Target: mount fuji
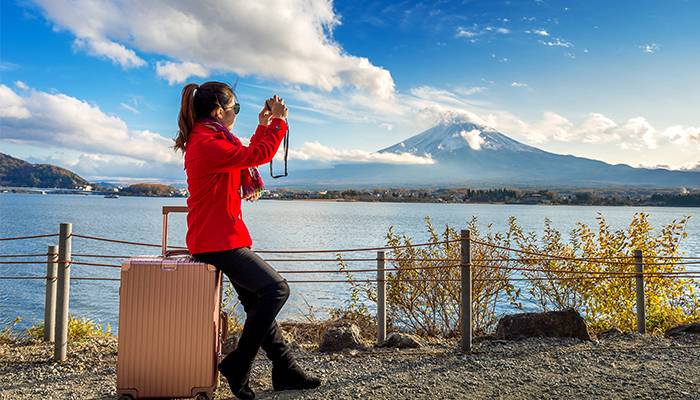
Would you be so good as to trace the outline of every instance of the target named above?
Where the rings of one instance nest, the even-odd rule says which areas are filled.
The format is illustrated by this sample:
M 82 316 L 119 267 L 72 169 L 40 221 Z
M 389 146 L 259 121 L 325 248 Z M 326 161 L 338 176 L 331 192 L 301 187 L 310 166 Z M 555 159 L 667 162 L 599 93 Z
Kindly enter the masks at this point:
M 563 187 L 578 188 L 631 187 L 667 188 L 683 186 L 700 188 L 700 172 L 637 168 L 622 164 L 613 165 L 601 161 L 574 156 L 551 153 L 519 142 L 494 129 L 464 120 L 452 118 L 442 120 L 438 125 L 392 146 L 379 150 L 378 153 L 407 153 L 417 156 L 432 158 L 433 163 L 424 165 L 407 165 L 368 163 L 339 164 L 329 168 L 313 170 L 291 170 L 289 177 L 272 184 L 288 186 L 333 187 L 377 187 L 381 186 L 444 187 L 473 186 L 486 187 L 506 186 L 515 187 Z

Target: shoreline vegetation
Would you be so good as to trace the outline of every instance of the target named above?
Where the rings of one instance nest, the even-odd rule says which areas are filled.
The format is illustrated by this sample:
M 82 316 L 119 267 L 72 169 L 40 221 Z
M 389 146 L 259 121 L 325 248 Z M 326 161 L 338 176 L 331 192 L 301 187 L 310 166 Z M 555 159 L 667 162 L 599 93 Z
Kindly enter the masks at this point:
M 447 188 L 427 189 L 393 188 L 331 190 L 309 190 L 274 188 L 265 191 L 261 199 L 266 200 L 293 200 L 347 202 L 427 203 L 462 204 L 512 204 L 537 205 L 628 206 L 689 207 L 700 207 L 700 190 L 683 188 L 676 190 L 632 189 L 560 189 L 556 190 L 536 189 L 511 189 L 507 188 L 493 189 Z M 5 193 L 60 194 L 107 195 L 147 197 L 188 197 L 187 190 L 170 185 L 150 183 L 139 183 L 127 186 L 105 185 L 96 184 L 72 189 L 16 187 L 0 187 L 0 192 Z

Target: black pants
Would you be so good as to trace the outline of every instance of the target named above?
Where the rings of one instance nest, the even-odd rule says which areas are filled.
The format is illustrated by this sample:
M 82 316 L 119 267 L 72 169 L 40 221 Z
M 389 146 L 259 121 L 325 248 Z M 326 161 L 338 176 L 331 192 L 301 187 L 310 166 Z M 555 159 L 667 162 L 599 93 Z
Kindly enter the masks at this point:
M 289 296 L 289 287 L 285 279 L 260 257 L 247 247 L 224 251 L 194 254 L 196 260 L 213 265 L 223 272 L 229 279 L 239 296 L 240 301 L 247 315 L 242 333 L 239 339 L 237 348 L 223 360 L 222 364 L 235 362 L 246 365 L 249 369 L 258 351 L 261 347 L 272 362 L 288 363 L 292 361 L 290 351 L 284 340 L 282 333 L 275 319 Z

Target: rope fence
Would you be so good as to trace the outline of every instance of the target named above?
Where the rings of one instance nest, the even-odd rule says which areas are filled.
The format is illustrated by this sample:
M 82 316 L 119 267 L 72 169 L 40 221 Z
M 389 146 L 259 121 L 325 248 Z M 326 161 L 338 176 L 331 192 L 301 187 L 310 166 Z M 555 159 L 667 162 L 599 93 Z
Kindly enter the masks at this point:
M 637 324 L 639 333 L 644 333 L 646 328 L 644 289 L 644 279 L 700 279 L 700 270 L 687 270 L 700 266 L 700 257 L 662 256 L 644 255 L 638 249 L 633 256 L 617 255 L 594 257 L 559 256 L 521 248 L 514 248 L 471 238 L 468 230 L 462 230 L 459 239 L 400 245 L 335 249 L 277 250 L 254 250 L 260 254 L 273 254 L 264 261 L 280 263 L 341 263 L 339 268 L 277 270 L 282 275 L 311 274 L 345 274 L 345 279 L 290 279 L 287 283 L 338 283 L 345 284 L 368 283 L 376 285 L 377 297 L 377 342 L 386 339 L 386 283 L 439 282 L 458 284 L 460 292 L 460 322 L 463 333 L 461 347 L 463 352 L 470 352 L 472 345 L 472 284 L 483 282 L 589 281 L 635 278 L 636 283 Z M 59 237 L 59 246 L 49 246 L 48 253 L 0 254 L 0 266 L 26 266 L 47 265 L 47 275 L 0 276 L 0 280 L 46 280 L 45 340 L 56 335 L 55 360 L 66 360 L 68 293 L 70 281 L 121 282 L 119 277 L 70 276 L 70 266 L 101 267 L 122 269 L 122 265 L 103 262 L 92 262 L 91 259 L 120 260 L 150 256 L 85 253 L 72 253 L 72 237 L 77 238 L 126 245 L 165 249 L 186 250 L 186 247 L 166 245 L 165 239 L 159 244 L 123 240 L 73 233 L 71 224 L 61 224 L 60 233 L 0 238 L 0 241 L 21 240 L 52 237 Z M 400 255 L 399 250 L 433 246 L 448 246 L 459 242 L 460 258 L 420 257 L 385 257 L 385 253 Z M 503 251 L 503 257 L 472 257 L 473 244 Z M 346 268 L 345 262 L 375 262 L 377 268 Z M 401 276 L 401 272 L 443 270 L 446 274 Z M 581 263 L 592 270 L 553 268 L 559 264 Z M 376 257 L 341 257 L 345 253 L 357 253 L 375 251 Z M 494 277 L 483 277 L 483 270 L 504 271 L 505 275 Z M 376 273 L 376 278 L 352 277 L 351 273 Z M 45 261 L 31 260 L 9 260 L 10 258 L 47 257 Z M 664 267 L 684 267 L 685 270 L 663 271 Z M 613 271 L 599 270 L 600 266 L 620 267 Z M 663 267 L 654 271 L 644 271 L 644 267 Z M 313 255 L 335 253 L 335 258 Z M 190 256 L 179 259 L 186 263 L 193 261 Z M 51 320 L 49 309 L 55 310 L 55 320 Z M 292 258 L 294 255 L 312 255 L 308 258 Z M 385 268 L 386 261 L 394 263 L 393 267 Z M 625 266 L 635 266 L 628 272 Z M 523 257 L 512 257 L 512 252 Z M 458 269 L 458 276 L 452 274 Z
M 509 266 L 499 266 L 488 264 L 473 263 L 469 263 L 472 267 L 514 271 L 553 273 L 576 274 L 609 275 L 628 275 L 637 276 L 637 272 L 603 271 L 570 270 L 554 269 L 543 269 Z M 343 269 L 301 270 L 277 270 L 278 273 L 287 274 L 333 273 L 348 273 L 379 272 L 378 268 L 352 269 L 345 268 Z M 408 267 L 390 268 L 382 269 L 387 272 L 398 271 L 426 270 L 459 268 L 461 264 L 449 264 L 447 265 Z M 72 260 L 58 260 L 54 262 L 75 265 L 93 266 L 115 268 L 121 268 L 123 265 L 115 264 L 96 263 Z M 700 274 L 700 271 L 670 271 L 668 272 L 647 272 L 641 274 L 644 276 L 663 276 Z M 32 262 L 13 261 L 9 262 L 0 262 L 0 265 L 45 265 L 47 262 Z M 699 262 L 690 262 L 688 263 L 644 263 L 645 266 L 663 265 L 686 266 L 695 266 Z M 438 260 L 423 260 L 390 258 L 383 260 L 388 261 L 452 261 L 448 259 Z M 315 260 L 296 260 L 294 261 L 316 261 Z M 341 261 L 352 261 L 352 259 L 347 260 L 343 259 Z M 379 259 L 374 257 L 373 262 Z M 635 265 L 630 263 L 624 265 Z M 479 258 L 474 261 L 481 261 Z M 364 261 L 367 259 L 362 259 L 359 261 Z

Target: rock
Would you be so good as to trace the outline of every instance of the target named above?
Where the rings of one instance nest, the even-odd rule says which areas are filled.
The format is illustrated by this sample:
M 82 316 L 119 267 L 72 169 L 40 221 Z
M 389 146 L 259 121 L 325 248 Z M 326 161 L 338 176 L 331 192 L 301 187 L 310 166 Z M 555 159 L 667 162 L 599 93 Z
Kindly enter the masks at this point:
M 324 352 L 332 352 L 341 351 L 345 349 L 363 349 L 364 347 L 361 342 L 359 328 L 353 324 L 342 324 L 329 327 L 322 335 L 319 346 L 319 351 Z
M 496 338 L 509 340 L 526 338 L 531 337 L 572 337 L 584 340 L 591 340 L 585 321 L 575 309 L 568 309 L 563 311 L 555 311 L 540 313 L 524 313 L 507 315 L 500 320 L 497 327 L 496 334 Z
M 407 348 L 418 348 L 422 346 L 418 338 L 412 335 L 403 333 L 396 332 L 392 332 L 387 336 L 386 340 L 379 345 L 379 347 L 393 347 L 402 349 Z
M 700 334 L 700 322 L 694 323 L 682 325 L 672 328 L 665 332 L 665 336 L 670 337 L 677 337 L 686 335 L 691 334 Z
M 623 335 L 623 333 L 619 328 L 615 327 L 612 328 L 597 335 L 602 338 L 610 338 L 617 337 Z

